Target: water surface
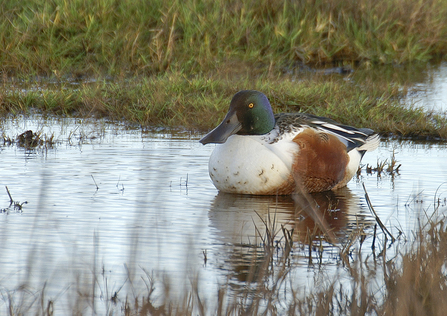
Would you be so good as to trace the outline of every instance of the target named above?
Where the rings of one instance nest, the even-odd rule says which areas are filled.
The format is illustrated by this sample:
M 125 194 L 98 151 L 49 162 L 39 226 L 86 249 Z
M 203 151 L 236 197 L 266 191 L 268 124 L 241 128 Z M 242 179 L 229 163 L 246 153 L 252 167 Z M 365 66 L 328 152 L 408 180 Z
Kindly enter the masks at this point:
M 46 300 L 53 300 L 58 311 L 72 310 L 74 300 L 81 292 L 98 299 L 88 308 L 103 313 L 112 311 L 119 315 L 125 298 L 147 296 L 151 284 L 155 287 L 151 299 L 157 304 L 163 301 L 166 285 L 171 284 L 169 296 L 182 298 L 197 280 L 201 298 L 212 310 L 221 284 L 228 284 L 232 296 L 252 285 L 263 262 L 266 226 L 275 234 L 277 262 L 285 251 L 283 231 L 292 233 L 293 247 L 289 257 L 291 270 L 280 301 L 292 300 L 290 286 L 305 292 L 344 273 L 341 251 L 354 238 L 352 249 L 364 248 L 369 256 L 376 256 L 384 248 L 388 248 L 387 258 L 394 258 L 394 248 L 389 248 L 379 228 L 377 238 L 373 238 L 376 221 L 366 203 L 364 185 L 376 212 L 391 234 L 404 243 L 411 239 L 420 222 L 436 211 L 440 214 L 446 210 L 447 152 L 445 143 L 420 143 L 408 141 L 382 141 L 379 149 L 364 156 L 362 172 L 342 190 L 313 195 L 317 210 L 337 239 L 336 245 L 322 239 L 311 213 L 291 197 L 256 197 L 218 193 L 208 175 L 208 159 L 215 145 L 202 146 L 198 141 L 203 136 L 185 131 L 156 129 L 148 131 L 140 128 L 101 120 L 44 117 L 37 115 L 4 118 L 0 123 L 0 131 L 4 139 L 0 144 L 0 239 L 0 310 L 6 313 L 12 299 L 14 306 L 28 306 L 43 293 Z M 407 102 L 414 103 L 417 96 L 425 108 L 445 112 L 446 68 L 441 67 L 421 89 L 427 92 L 409 94 Z M 23 148 L 14 142 L 17 136 L 27 130 L 37 132 L 51 141 L 30 149 Z M 376 167 L 378 163 L 391 160 L 393 155 L 400 165 L 399 172 L 368 173 L 366 165 Z M 366 238 L 361 246 L 355 237 L 362 228 Z M 7 187 L 15 203 L 22 207 L 11 205 Z M 348 260 L 357 260 L 352 250 Z M 117 297 L 118 304 L 112 303 L 111 296 Z
M 402 100 L 406 103 L 422 107 L 430 111 L 447 114 L 447 63 L 445 62 L 435 67 L 429 67 L 422 72 L 425 77 L 425 80 L 414 85 L 404 100 Z
M 276 229 L 282 225 L 290 231 L 294 229 L 295 248 L 292 255 L 296 278 L 293 285 L 310 289 L 321 266 L 330 271 L 336 271 L 340 258 L 338 248 L 324 242 L 324 252 L 320 254 L 305 247 L 307 231 L 314 229 L 315 223 L 308 214 L 298 209 L 291 197 L 252 197 L 219 193 L 213 186 L 208 176 L 207 161 L 214 146 L 204 146 L 198 143 L 199 136 L 184 132 L 145 131 L 102 121 L 75 120 L 37 117 L 7 119 L 2 124 L 2 132 L 15 136 L 28 129 L 48 135 L 54 134 L 55 144 L 30 150 L 14 145 L 1 146 L 0 206 L 3 210 L 0 219 L 0 253 L 0 285 L 4 294 L 26 283 L 31 291 L 39 291 L 46 281 L 47 297 L 58 297 L 74 288 L 78 277 L 89 278 L 93 270 L 100 275 L 99 288 L 110 293 L 127 286 L 129 277 L 135 277 L 133 286 L 140 291 L 145 288 L 140 278 L 150 273 L 174 284 L 173 295 L 178 295 L 189 286 L 191 276 L 197 277 L 203 285 L 203 298 L 212 301 L 220 284 L 227 282 L 237 291 L 250 276 L 255 250 L 262 249 L 262 240 L 255 230 L 265 231 L 264 222 L 275 221 Z M 352 231 L 362 225 L 371 232 L 375 222 L 365 202 L 363 182 L 378 214 L 395 237 L 401 232 L 410 238 L 419 217 L 432 209 L 434 197 L 440 196 L 444 206 L 447 186 L 441 186 L 447 179 L 447 152 L 444 144 L 421 144 L 409 142 L 384 141 L 378 150 L 365 156 L 363 163 L 373 165 L 390 158 L 393 152 L 401 165 L 399 174 L 387 175 L 367 174 L 364 168 L 360 177 L 352 180 L 345 189 L 313 196 L 325 214 L 328 223 L 343 246 Z M 23 205 L 22 211 L 9 207 L 10 201 L 5 186 L 9 188 L 12 198 Z M 4 299 L 0 304 L 6 309 L 7 303 Z M 372 243 L 370 237 L 364 243 Z

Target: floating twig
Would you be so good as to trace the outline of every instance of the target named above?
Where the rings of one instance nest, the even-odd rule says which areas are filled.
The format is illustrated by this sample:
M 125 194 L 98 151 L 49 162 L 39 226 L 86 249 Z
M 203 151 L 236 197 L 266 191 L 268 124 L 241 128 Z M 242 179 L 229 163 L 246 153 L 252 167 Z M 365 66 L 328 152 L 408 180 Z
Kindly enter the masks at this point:
M 375 242 L 376 238 L 377 224 L 375 224 L 374 227 L 374 231 L 372 243 L 371 248 L 374 252 L 375 249 Z
M 121 189 L 119 188 L 120 176 L 118 180 L 118 181 L 116 185 L 116 186 L 119 191 L 124 192 L 124 184 L 121 183 Z
M 116 185 L 117 189 L 120 181 L 120 175 L 117 183 Z
M 208 258 L 207 260 L 207 250 L 205 249 L 206 250 L 202 250 L 203 255 L 204 259 L 204 266 L 206 266 Z
M 10 199 L 10 207 L 14 202 L 14 201 L 11 195 L 7 186 L 5 186 L 7 193 Z
M 99 188 L 92 174 L 91 176 L 95 184 L 96 188 L 97 191 Z
M 435 192 L 434 199 L 434 212 L 429 219 L 431 220 L 432 217 L 437 210 L 438 210 L 441 203 L 440 193 L 438 198 L 438 192 L 443 185 L 447 183 L 447 182 L 442 182 L 437 188 Z

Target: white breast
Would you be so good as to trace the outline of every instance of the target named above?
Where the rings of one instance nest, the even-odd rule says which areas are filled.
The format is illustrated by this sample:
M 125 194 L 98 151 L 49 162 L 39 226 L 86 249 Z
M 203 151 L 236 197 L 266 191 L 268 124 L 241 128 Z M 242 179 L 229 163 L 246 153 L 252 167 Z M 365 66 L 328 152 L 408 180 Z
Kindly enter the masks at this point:
M 294 154 L 298 151 L 298 146 L 292 142 L 279 142 L 271 144 L 264 141 L 265 136 L 247 136 L 233 135 L 223 144 L 217 145 L 210 158 L 209 165 L 209 171 L 211 179 L 218 190 L 229 193 L 256 194 L 270 190 L 274 191 L 279 186 L 285 182 L 291 173 Z

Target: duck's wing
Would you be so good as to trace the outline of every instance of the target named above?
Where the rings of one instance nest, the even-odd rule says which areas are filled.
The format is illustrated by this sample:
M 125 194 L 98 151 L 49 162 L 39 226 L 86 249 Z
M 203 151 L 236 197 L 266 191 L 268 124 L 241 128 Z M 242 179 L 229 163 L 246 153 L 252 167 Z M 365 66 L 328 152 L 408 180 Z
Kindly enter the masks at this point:
M 336 136 L 341 142 L 345 144 L 348 152 L 355 149 L 362 153 L 375 150 L 378 146 L 380 141 L 380 136 L 372 130 L 367 128 L 357 128 L 350 126 L 341 124 L 331 119 L 304 113 L 282 113 L 275 115 L 276 122 L 280 135 L 302 130 L 304 128 L 309 127 Z

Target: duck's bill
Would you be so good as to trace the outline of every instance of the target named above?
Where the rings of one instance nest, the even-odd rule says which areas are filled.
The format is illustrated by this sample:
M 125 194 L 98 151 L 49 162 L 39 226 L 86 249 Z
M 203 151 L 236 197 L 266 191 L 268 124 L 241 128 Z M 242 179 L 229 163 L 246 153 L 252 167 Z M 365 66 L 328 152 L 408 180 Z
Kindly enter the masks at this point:
M 210 143 L 224 143 L 228 138 L 230 136 L 237 133 L 242 127 L 242 126 L 237 117 L 236 112 L 229 112 L 221 123 L 214 129 L 199 141 L 204 145 Z

